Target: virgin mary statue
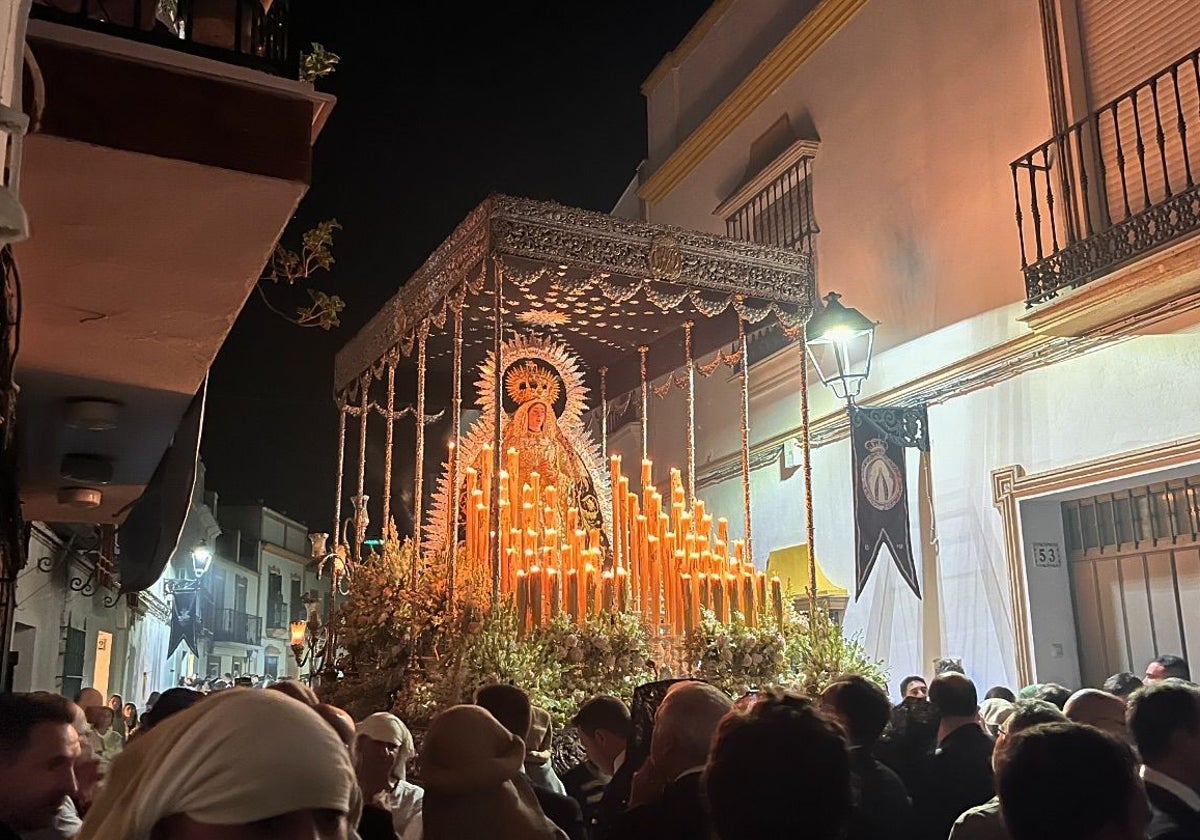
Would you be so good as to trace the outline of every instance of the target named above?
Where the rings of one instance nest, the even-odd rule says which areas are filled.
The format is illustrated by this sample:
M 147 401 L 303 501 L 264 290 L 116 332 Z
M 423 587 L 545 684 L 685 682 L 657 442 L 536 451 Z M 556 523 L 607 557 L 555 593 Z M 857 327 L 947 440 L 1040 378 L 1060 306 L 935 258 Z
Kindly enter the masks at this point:
M 522 336 L 506 341 L 500 358 L 505 359 L 501 394 L 495 388 L 495 359 L 490 352 L 480 369 L 478 401 L 482 415 L 463 437 L 460 446 L 460 480 L 455 492 L 450 491 L 449 464 L 443 474 L 425 528 L 425 550 L 441 551 L 450 533 L 459 532 L 464 517 L 465 469 L 472 466 L 478 475 L 491 474 L 483 462 L 495 457 L 494 429 L 495 411 L 500 411 L 500 468 L 510 470 L 515 449 L 518 489 L 538 473 L 541 487 L 555 487 L 558 522 L 567 523 L 571 507 L 578 511 L 577 528 L 599 530 L 605 543 L 610 541 L 605 514 L 611 499 L 606 466 L 596 442 L 583 423 L 587 391 L 577 359 L 565 345 L 548 337 Z M 505 401 L 514 407 L 511 414 L 503 410 Z

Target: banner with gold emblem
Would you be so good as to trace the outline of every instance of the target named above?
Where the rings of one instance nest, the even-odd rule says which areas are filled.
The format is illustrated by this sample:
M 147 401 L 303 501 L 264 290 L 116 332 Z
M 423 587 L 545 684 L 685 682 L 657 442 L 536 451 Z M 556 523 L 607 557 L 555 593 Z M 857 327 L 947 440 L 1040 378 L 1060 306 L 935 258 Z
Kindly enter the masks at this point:
M 853 461 L 856 542 L 856 600 L 861 596 L 881 549 L 886 546 L 904 580 L 920 599 L 921 593 L 909 526 L 909 503 L 906 478 L 906 449 L 910 447 L 929 452 L 927 409 L 923 405 L 915 407 L 850 407 Z

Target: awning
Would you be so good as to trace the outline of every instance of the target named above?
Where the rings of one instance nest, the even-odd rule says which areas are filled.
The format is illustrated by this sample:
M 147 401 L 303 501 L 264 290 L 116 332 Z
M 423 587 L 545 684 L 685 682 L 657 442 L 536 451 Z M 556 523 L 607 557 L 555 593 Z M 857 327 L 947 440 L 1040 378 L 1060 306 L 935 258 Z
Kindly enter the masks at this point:
M 135 592 L 149 588 L 158 580 L 177 547 L 190 506 L 196 477 L 203 423 L 207 383 L 206 379 L 184 414 L 170 446 L 164 454 L 143 494 L 118 530 L 119 560 L 118 568 L 122 593 Z
M 811 578 L 811 563 L 807 544 L 798 544 L 773 550 L 769 553 L 767 567 L 767 576 L 779 576 L 785 594 L 789 597 L 807 596 Z M 827 577 L 818 560 L 816 566 L 818 598 L 848 596 L 848 590 L 833 584 Z

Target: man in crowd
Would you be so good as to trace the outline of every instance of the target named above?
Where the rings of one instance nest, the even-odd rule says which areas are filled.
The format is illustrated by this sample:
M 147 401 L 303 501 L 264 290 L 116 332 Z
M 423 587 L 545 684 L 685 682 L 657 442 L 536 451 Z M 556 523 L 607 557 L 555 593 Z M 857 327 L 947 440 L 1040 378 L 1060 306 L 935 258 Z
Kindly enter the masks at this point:
M 765 694 L 748 712 L 728 715 L 721 722 L 702 781 L 716 835 L 721 840 L 742 840 L 746 838 L 804 838 L 808 840 L 835 840 L 841 837 L 852 813 L 853 800 L 849 758 L 842 730 L 805 699 L 785 694 Z
M 711 833 L 701 791 L 700 778 L 709 754 L 711 742 L 720 722 L 733 706 L 730 698 L 718 689 L 704 682 L 695 681 L 674 684 L 656 711 L 649 758 L 654 771 L 665 783 L 662 793 L 654 800 L 629 810 L 617 818 L 610 835 L 621 840 L 707 840 Z
M 1143 686 L 1143 681 L 1131 672 L 1120 672 L 1107 678 L 1102 687 L 1104 691 L 1120 698 L 1124 701 L 1136 690 Z
M 1190 671 L 1187 661 L 1181 657 L 1169 654 L 1164 654 L 1159 656 L 1147 665 L 1144 682 L 1148 684 L 1170 678 L 1176 678 L 1186 681 L 1191 681 Z
M 355 727 L 353 758 L 358 782 L 365 806 L 387 810 L 393 830 L 400 836 L 421 811 L 423 791 L 420 787 L 407 781 L 407 764 L 416 754 L 412 736 L 406 725 L 396 716 L 385 712 L 370 714 Z
M 904 678 L 900 684 L 900 691 L 901 701 L 911 697 L 918 700 L 926 700 L 928 695 L 927 681 L 921 676 L 915 675 Z
M 75 762 L 80 753 L 79 737 L 72 724 L 75 717 L 70 704 L 65 698 L 48 695 L 0 694 L 0 840 L 13 840 L 19 831 L 33 831 L 50 826 L 64 801 L 76 792 Z
M 532 724 L 532 708 L 528 695 L 517 686 L 496 684 L 480 688 L 475 694 L 475 704 L 487 710 L 506 730 L 526 742 Z M 579 804 L 571 798 L 536 784 L 532 784 L 533 791 L 544 815 L 565 833 L 570 840 L 585 840 L 586 832 Z
M 1126 742 L 1130 741 L 1126 718 L 1126 704 L 1124 700 L 1114 695 L 1096 689 L 1086 688 L 1075 692 L 1065 704 L 1064 713 L 1069 721 L 1090 725 L 1107 732 Z
M 1148 836 L 1153 840 L 1180 840 L 1200 837 L 1200 688 L 1181 679 L 1169 678 L 1147 686 L 1131 695 L 1128 713 L 1129 728 L 1144 763 L 1142 774 L 1153 815 Z
M 997 771 L 1003 758 L 1004 750 L 1010 739 L 1018 733 L 1037 725 L 1066 722 L 1067 718 L 1056 706 L 1045 701 L 1026 698 L 1014 702 L 1011 712 L 998 731 L 993 751 L 993 769 Z M 999 797 L 994 795 L 988 802 L 967 810 L 956 821 L 950 833 L 950 840 L 1008 840 L 1009 836 L 1004 824 Z
M 993 796 L 992 742 L 979 725 L 977 691 L 972 681 L 962 674 L 947 672 L 935 678 L 929 692 L 930 701 L 941 713 L 935 753 L 927 758 L 920 769 L 912 792 L 918 837 L 946 837 L 957 817 L 970 808 L 984 803 Z
M 840 724 L 845 732 L 850 750 L 850 762 L 858 793 L 858 800 L 846 837 L 851 840 L 885 837 L 908 838 L 911 827 L 911 801 L 903 783 L 896 773 L 873 758 L 872 751 L 889 720 L 891 710 L 889 700 L 883 688 L 859 675 L 847 675 L 836 679 L 822 694 L 821 709 Z
M 1005 824 L 1012 840 L 1144 840 L 1149 813 L 1145 797 L 1137 781 L 1136 762 L 1131 749 L 1119 739 L 1088 726 L 1071 723 L 1050 723 L 1029 728 L 1011 737 L 999 762 L 997 784 Z
M 634 732 L 629 709 L 616 697 L 600 695 L 583 704 L 572 720 L 577 729 L 580 741 L 589 759 L 609 780 L 598 808 L 597 836 L 603 836 L 618 815 L 627 809 L 634 768 L 626 763 L 626 753 Z

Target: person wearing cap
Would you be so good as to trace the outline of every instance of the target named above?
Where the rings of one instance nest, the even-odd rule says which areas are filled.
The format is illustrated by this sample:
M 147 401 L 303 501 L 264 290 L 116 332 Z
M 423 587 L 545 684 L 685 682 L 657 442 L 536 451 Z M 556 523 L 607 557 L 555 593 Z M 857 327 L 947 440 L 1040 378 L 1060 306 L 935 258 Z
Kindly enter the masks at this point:
M 985 730 L 993 739 L 997 738 L 1000 728 L 1012 713 L 1014 707 L 1013 702 L 1000 698 L 988 698 L 981 703 L 979 709 L 979 718 Z
M 275 692 L 231 691 L 179 711 L 127 746 L 116 760 L 79 834 L 79 840 L 208 840 L 265 836 L 281 840 L 344 840 L 359 819 L 354 796 L 354 776 L 349 754 L 331 727 L 310 708 Z
M 357 725 L 354 754 L 356 771 L 364 803 L 384 809 L 391 814 L 393 828 L 397 836 L 402 836 L 414 818 L 421 812 L 424 792 L 422 788 L 406 780 L 408 762 L 416 755 L 413 738 L 407 726 L 396 716 L 386 712 L 379 712 L 368 716 Z
M 419 833 L 411 825 L 403 840 L 469 840 L 474 837 L 495 840 L 567 840 L 567 835 L 546 817 L 522 768 L 526 751 L 523 739 L 510 732 L 485 709 L 476 705 L 458 705 L 443 711 L 433 719 L 422 746 L 422 778 L 426 786 Z

